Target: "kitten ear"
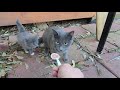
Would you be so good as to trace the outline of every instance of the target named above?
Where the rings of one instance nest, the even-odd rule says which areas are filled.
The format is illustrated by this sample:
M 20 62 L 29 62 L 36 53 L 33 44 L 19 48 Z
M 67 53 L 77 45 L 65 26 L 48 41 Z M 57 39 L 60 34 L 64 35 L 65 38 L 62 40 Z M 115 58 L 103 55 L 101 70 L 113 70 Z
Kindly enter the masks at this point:
M 72 31 L 68 33 L 68 38 L 71 39 L 73 37 L 74 33 L 74 31 Z
M 55 39 L 56 38 L 58 38 L 58 33 L 53 29 L 52 28 Z
M 69 31 L 69 36 L 70 34 L 73 38 L 74 32 L 75 31 L 71 31 L 70 33 Z

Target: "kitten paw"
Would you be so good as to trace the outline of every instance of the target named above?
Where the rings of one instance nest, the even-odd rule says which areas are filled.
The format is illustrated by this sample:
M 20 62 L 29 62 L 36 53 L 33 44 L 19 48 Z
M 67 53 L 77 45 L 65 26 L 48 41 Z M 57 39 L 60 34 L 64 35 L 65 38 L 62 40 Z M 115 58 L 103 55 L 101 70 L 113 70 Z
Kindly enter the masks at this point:
M 27 51 L 25 51 L 25 53 L 30 53 Z
M 68 59 L 66 59 L 62 60 L 66 63 L 68 63 Z
M 33 56 L 34 55 L 34 51 L 31 55 Z

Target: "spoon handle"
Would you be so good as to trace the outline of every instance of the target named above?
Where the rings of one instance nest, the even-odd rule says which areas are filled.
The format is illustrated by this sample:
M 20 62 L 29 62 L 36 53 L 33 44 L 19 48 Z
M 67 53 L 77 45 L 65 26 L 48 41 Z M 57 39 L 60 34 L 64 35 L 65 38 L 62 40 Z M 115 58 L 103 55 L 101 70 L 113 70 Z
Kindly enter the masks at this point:
M 58 67 L 59 66 L 61 65 L 61 62 L 57 59 L 56 59 Z

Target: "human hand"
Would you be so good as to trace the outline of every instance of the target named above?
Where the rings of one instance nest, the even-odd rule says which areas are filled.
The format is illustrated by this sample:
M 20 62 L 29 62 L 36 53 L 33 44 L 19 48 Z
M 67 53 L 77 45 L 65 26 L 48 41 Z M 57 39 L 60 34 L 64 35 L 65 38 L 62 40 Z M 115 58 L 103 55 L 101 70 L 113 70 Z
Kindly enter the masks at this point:
M 53 69 L 53 73 L 51 74 L 55 77 L 62 78 L 84 78 L 84 75 L 83 74 L 80 70 L 80 69 L 72 67 L 70 64 L 64 64 L 58 67 L 54 67 Z

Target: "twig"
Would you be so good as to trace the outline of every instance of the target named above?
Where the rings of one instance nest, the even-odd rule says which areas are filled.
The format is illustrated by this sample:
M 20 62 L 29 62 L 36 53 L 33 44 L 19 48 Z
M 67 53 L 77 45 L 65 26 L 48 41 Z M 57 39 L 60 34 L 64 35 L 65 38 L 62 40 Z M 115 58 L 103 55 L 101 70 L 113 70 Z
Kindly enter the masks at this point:
M 110 72 L 115 76 L 118 78 L 120 78 L 120 76 L 119 76 L 112 70 L 110 70 L 112 69 L 107 66 L 109 65 L 106 65 L 103 61 L 103 60 L 96 59 L 97 63 L 98 62 L 103 66 Z
M 82 50 L 87 53 L 95 59 L 94 61 L 96 61 L 102 65 L 103 66 L 116 77 L 119 78 L 120 76 L 119 76 L 112 70 L 107 66 L 109 65 L 107 65 L 102 61 L 104 60 L 97 56 L 99 55 L 96 53 L 95 54 L 91 52 L 90 53 L 90 49 L 89 51 L 87 47 L 83 48 L 81 45 Z M 77 41 L 76 45 L 78 43 L 79 46 L 81 44 Z M 99 71 L 98 67 L 96 67 L 98 71 Z M 95 63 L 96 65 L 96 62 Z
M 87 50 L 89 49 L 85 46 L 86 47 L 80 46 L 79 50 L 81 47 L 82 51 L 84 51 L 85 52 L 93 58 L 99 58 L 91 52 L 89 51 L 91 50 Z M 96 68 L 98 75 L 102 74 L 101 73 L 99 67 L 98 67 L 95 59 L 93 59 L 92 63 L 93 61 L 94 65 Z M 75 37 L 75 43 L 79 45 L 80 45 L 80 44 Z M 79 63 L 78 61 L 77 63 Z
M 107 40 L 108 43 L 114 45 L 114 46 L 119 48 L 119 46 L 114 43 L 112 43 L 108 41 Z

